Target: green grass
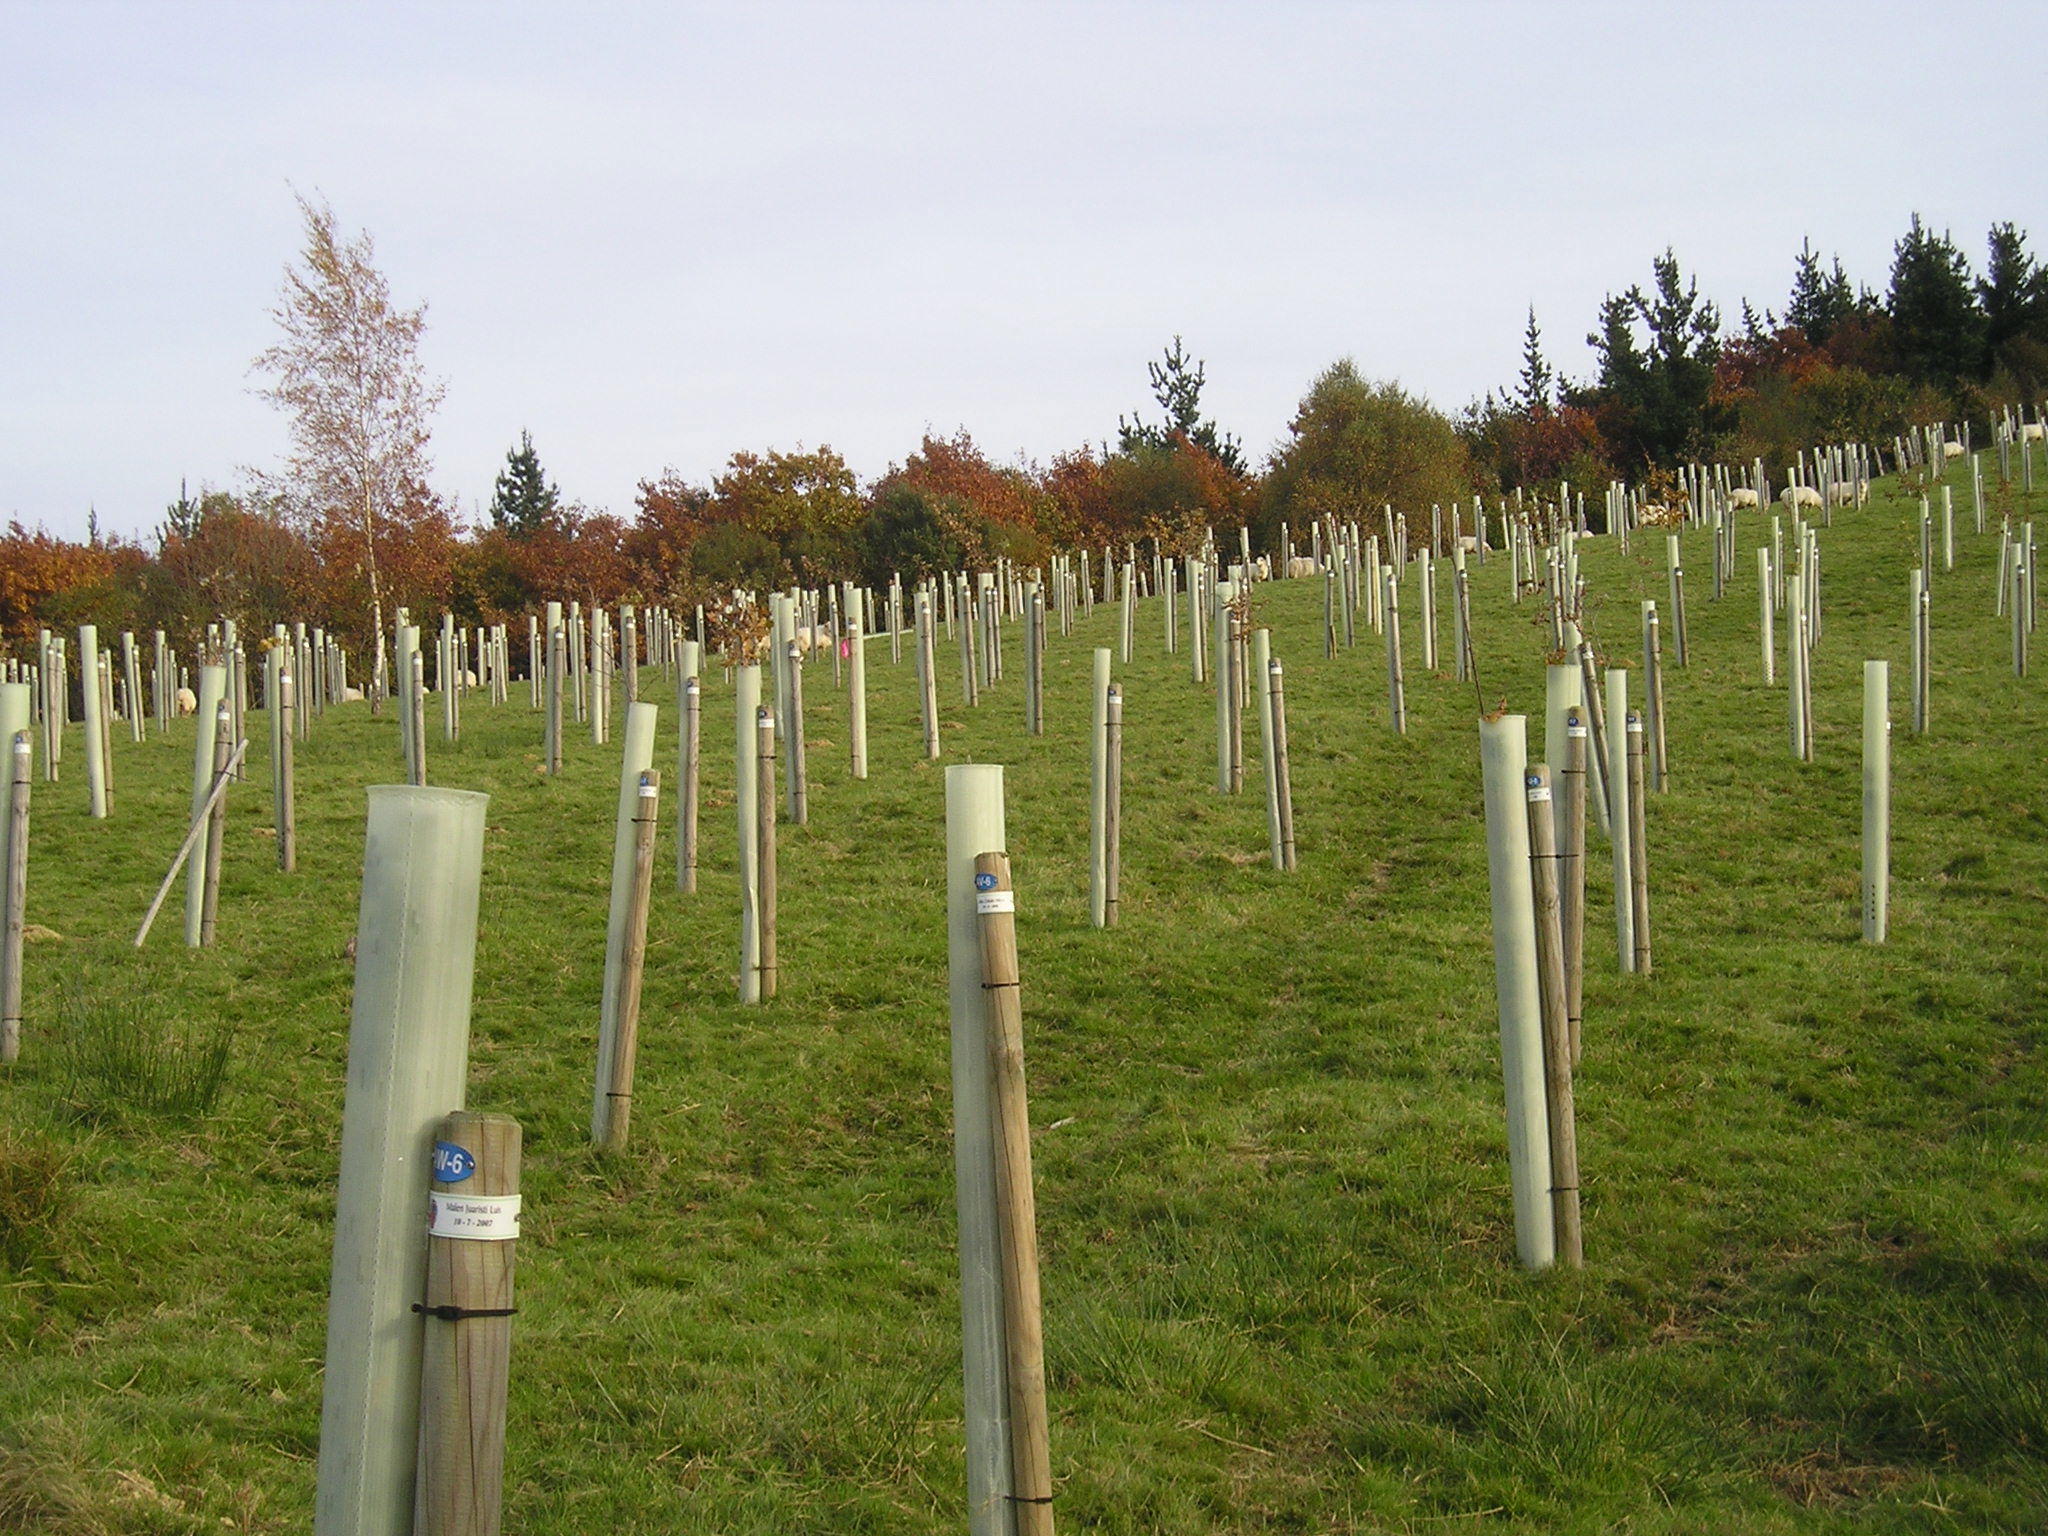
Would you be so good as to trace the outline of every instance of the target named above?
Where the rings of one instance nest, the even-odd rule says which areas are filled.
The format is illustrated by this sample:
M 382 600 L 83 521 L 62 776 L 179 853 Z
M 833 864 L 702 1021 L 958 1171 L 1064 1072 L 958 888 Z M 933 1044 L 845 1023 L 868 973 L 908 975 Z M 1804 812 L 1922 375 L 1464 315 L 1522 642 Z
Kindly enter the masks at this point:
M 1728 598 L 1712 603 L 1705 536 L 1688 535 L 1693 667 L 1666 671 L 1673 789 L 1649 805 L 1656 975 L 1616 975 L 1604 857 L 1592 862 L 1580 1124 L 1587 1269 L 1530 1275 L 1514 1263 L 1472 687 L 1410 668 L 1408 737 L 1389 733 L 1378 637 L 1324 660 L 1318 582 L 1259 589 L 1287 673 L 1301 872 L 1271 871 L 1256 764 L 1241 800 L 1213 793 L 1213 710 L 1144 604 L 1127 688 L 1123 926 L 1085 925 L 1088 649 L 1115 632 L 1109 608 L 1048 654 L 1048 736 L 1023 735 L 1020 665 L 971 712 L 960 705 L 955 650 L 939 647 L 947 760 L 1006 764 L 1034 1124 L 1054 1457 L 1062 1529 L 1111 1532 L 2036 1529 L 2048 1498 L 2048 1235 L 2044 1223 L 2047 684 L 2013 679 L 1991 597 L 1997 537 L 1959 534 L 1958 569 L 1934 576 L 1932 730 L 1896 729 L 1892 942 L 1858 943 L 1861 661 L 1889 656 L 1902 702 L 1915 503 L 1886 496 L 1823 531 L 1826 633 L 1816 660 L 1817 762 L 1789 759 L 1783 690 L 1758 685 L 1752 513 Z M 524 1121 L 526 1203 L 507 1466 L 507 1528 L 530 1533 L 959 1531 L 964 1521 L 945 972 L 942 766 L 921 762 L 911 670 L 870 642 L 871 779 L 847 778 L 844 700 L 820 663 L 807 676 L 811 824 L 782 841 L 781 995 L 765 1008 L 738 1005 L 729 689 L 707 679 L 703 888 L 673 896 L 671 844 L 659 852 L 631 1153 L 606 1159 L 586 1145 L 618 759 L 573 736 L 563 777 L 539 774 L 539 716 L 472 703 L 457 747 L 429 722 L 429 777 L 490 792 L 469 1102 Z M 118 750 L 114 817 L 88 820 L 75 730 L 63 784 L 36 790 L 30 917 L 62 937 L 31 945 L 22 1062 L 0 1080 L 1 1156 L 54 1169 L 0 1258 L 0 1529 L 125 1533 L 304 1530 L 311 1508 L 365 783 L 398 776 L 395 722 L 333 709 L 298 754 L 300 874 L 275 872 L 261 729 L 250 784 L 232 794 L 218 950 L 187 954 L 172 910 L 139 961 L 125 946 L 179 836 L 190 790 L 191 726 Z M 234 1036 L 226 1086 L 209 1113 L 81 1115 L 61 1036 L 70 992 L 108 1000 L 154 990 L 181 1040 Z M 1543 629 L 1498 558 L 1473 574 L 1485 692 L 1540 717 Z M 1584 553 L 1601 635 L 1637 655 L 1636 598 L 1664 595 L 1661 538 L 1644 565 L 1597 541 Z M 1410 659 L 1420 656 L 1412 585 L 1403 596 Z

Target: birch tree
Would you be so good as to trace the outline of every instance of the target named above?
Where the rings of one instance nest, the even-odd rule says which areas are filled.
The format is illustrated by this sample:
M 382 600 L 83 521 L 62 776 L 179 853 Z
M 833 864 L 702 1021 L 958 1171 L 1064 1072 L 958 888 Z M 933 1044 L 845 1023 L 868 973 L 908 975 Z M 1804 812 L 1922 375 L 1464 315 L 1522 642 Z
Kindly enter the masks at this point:
M 254 369 L 271 380 L 260 392 L 288 417 L 290 445 L 281 473 L 271 478 L 326 548 L 349 549 L 367 583 L 375 642 L 373 707 L 387 690 L 383 596 L 378 547 L 391 520 L 421 503 L 430 466 L 427 456 L 431 414 L 442 398 L 443 385 L 427 376 L 418 356 L 426 306 L 395 307 L 367 230 L 348 242 L 338 237 L 334 213 L 326 203 L 298 196 L 306 238 L 296 263 L 287 266 L 279 301 L 272 312 L 280 337 L 255 360 Z

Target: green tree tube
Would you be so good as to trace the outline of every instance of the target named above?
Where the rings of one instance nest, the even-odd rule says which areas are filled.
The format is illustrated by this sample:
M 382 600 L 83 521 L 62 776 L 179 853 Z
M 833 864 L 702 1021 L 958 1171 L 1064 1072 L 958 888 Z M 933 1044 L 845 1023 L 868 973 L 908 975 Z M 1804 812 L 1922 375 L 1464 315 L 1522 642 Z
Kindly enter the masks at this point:
M 107 792 L 104 765 L 106 723 L 103 717 L 100 681 L 100 655 L 95 624 L 82 624 L 79 629 L 79 648 L 87 777 L 91 818 L 104 819 L 108 814 Z
M 613 1059 L 617 1049 L 621 971 L 627 940 L 635 870 L 635 819 L 638 814 L 641 775 L 653 768 L 658 709 L 651 701 L 627 705 L 615 830 L 615 838 L 591 1129 L 592 1140 L 604 1145 L 608 1139 Z
M 758 662 L 737 667 L 735 674 L 736 759 L 735 764 L 737 839 L 736 859 L 741 896 L 740 999 L 748 1003 L 759 1003 L 759 899 L 757 854 L 758 786 L 756 714 L 760 704 L 762 678 Z
M 373 785 L 370 789 L 342 1128 L 314 1519 L 314 1536 L 390 1536 L 412 1530 L 423 1323 L 411 1310 L 424 1293 L 435 1126 L 447 1114 L 464 1106 L 486 795 L 439 788 Z
M 1555 1255 L 1541 1013 L 1523 776 L 1526 766 L 1526 719 L 1517 714 L 1479 721 L 1483 776 L 1497 995 L 1517 1257 L 1526 1268 L 1550 1267 Z
M 946 851 L 951 1061 L 960 1268 L 966 1468 L 970 1536 L 1014 1536 L 1013 1473 L 1000 1237 L 998 1222 L 992 1092 L 975 863 L 981 853 L 1006 851 L 1003 768 L 999 765 L 955 765 L 946 769 Z
M 205 802 L 212 783 L 218 706 L 223 701 L 227 682 L 226 667 L 218 665 L 205 665 L 199 668 L 198 702 L 195 718 L 195 738 L 191 816 L 196 818 Z M 188 947 L 200 947 L 204 880 L 204 860 L 194 858 L 189 865 L 185 931 L 185 941 Z
M 1106 889 L 1107 720 L 1112 654 L 1108 647 L 1094 649 L 1091 683 L 1091 788 L 1089 833 L 1090 923 L 1098 929 L 1106 925 Z M 975 852 L 1001 851 L 981 848 Z

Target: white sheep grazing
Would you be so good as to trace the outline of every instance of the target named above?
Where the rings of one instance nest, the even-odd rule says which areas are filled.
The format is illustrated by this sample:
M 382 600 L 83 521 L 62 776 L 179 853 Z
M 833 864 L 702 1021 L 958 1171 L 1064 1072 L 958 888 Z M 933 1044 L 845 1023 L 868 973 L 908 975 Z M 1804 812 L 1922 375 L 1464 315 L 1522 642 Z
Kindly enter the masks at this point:
M 197 702 L 196 696 L 190 688 L 181 687 L 176 690 L 174 697 L 176 714 L 181 717 L 190 716 L 196 714 Z
M 352 702 L 361 702 L 364 697 L 362 690 L 353 686 L 347 686 L 342 690 L 341 701 L 345 703 Z
M 1744 487 L 1738 487 L 1729 492 L 1728 505 L 1731 510 L 1757 509 L 1760 504 L 1756 490 Z
M 2023 424 L 2020 429 L 2020 437 L 2022 441 L 2042 441 L 2044 437 L 2044 426 L 2041 422 Z
M 1305 578 L 1314 576 L 1319 568 L 1315 559 L 1303 556 L 1294 556 L 1289 559 L 1287 575 L 1291 578 Z
M 1867 484 L 1860 487 L 1848 480 L 1838 480 L 1830 482 L 1830 495 L 1834 504 L 1838 506 L 1863 506 L 1867 500 L 1868 492 Z
M 1962 445 L 1959 441 L 1949 440 L 1944 442 L 1943 449 L 1945 459 L 1952 461 L 1961 458 L 1965 452 Z
M 1780 496 L 1780 500 L 1788 506 L 1799 509 L 1810 508 L 1817 509 L 1822 506 L 1822 500 L 1819 492 L 1812 486 L 1787 486 Z

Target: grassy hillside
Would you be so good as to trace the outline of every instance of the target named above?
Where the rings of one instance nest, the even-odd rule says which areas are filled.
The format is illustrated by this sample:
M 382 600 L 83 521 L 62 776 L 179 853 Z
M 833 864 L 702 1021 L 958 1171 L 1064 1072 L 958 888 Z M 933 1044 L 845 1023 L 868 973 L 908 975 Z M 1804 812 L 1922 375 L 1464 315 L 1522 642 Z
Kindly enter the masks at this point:
M 1934 577 L 1932 730 L 1905 730 L 1906 593 L 1917 506 L 1890 489 L 1822 532 L 1826 631 L 1816 658 L 1817 762 L 1790 759 L 1783 692 L 1758 683 L 1753 512 L 1728 598 L 1711 602 L 1705 534 L 1688 535 L 1693 666 L 1666 667 L 1673 787 L 1648 807 L 1656 974 L 1617 976 L 1605 859 L 1592 858 L 1580 1125 L 1587 1268 L 1530 1275 L 1513 1261 L 1473 688 L 1450 677 L 1449 569 L 1442 574 L 1444 673 L 1421 675 L 1414 585 L 1404 590 L 1410 734 L 1389 733 L 1379 637 L 1324 660 L 1319 581 L 1268 584 L 1256 599 L 1287 667 L 1300 873 L 1270 870 L 1254 732 L 1244 798 L 1213 792 L 1213 709 L 1144 603 L 1126 686 L 1124 924 L 1105 934 L 1085 922 L 1088 652 L 1115 633 L 1111 608 L 1050 649 L 1046 737 L 1024 735 L 1021 666 L 969 711 L 941 644 L 945 758 L 1005 763 L 1031 1080 L 1059 1520 L 1067 1531 L 1815 1530 L 2034 1529 L 2048 1500 L 2048 1232 L 2044 1232 L 2048 683 L 2014 680 L 1992 598 L 1997 536 L 1960 534 L 1956 571 Z M 921 761 L 912 670 L 870 643 L 870 780 L 847 777 L 845 704 L 824 664 L 807 673 L 811 825 L 783 833 L 780 997 L 738 1005 L 729 686 L 707 678 L 703 886 L 678 898 L 660 845 L 631 1153 L 601 1158 L 586 1145 L 618 759 L 575 736 L 560 780 L 539 773 L 539 716 L 473 703 L 455 747 L 429 722 L 429 778 L 490 793 L 469 1103 L 521 1117 L 526 1139 L 506 1527 L 529 1534 L 964 1530 L 945 987 L 942 767 Z M 249 785 L 233 792 L 218 950 L 185 952 L 173 911 L 138 958 L 126 944 L 179 836 L 190 790 L 191 724 L 118 751 L 114 817 L 90 822 L 75 738 L 61 786 L 36 788 L 30 917 L 57 935 L 31 945 L 22 1061 L 0 1079 L 0 1529 L 129 1533 L 306 1530 L 311 1509 L 365 784 L 399 777 L 396 724 L 331 709 L 298 756 L 300 873 L 275 872 L 262 728 Z M 1861 663 L 1894 662 L 1895 870 L 1890 944 L 1858 942 Z M 226 1088 L 199 1118 L 136 1107 L 94 1070 L 92 1042 L 168 1035 L 200 1045 L 231 1031 Z M 1485 699 L 1541 717 L 1544 628 L 1498 558 L 1473 574 Z M 1585 549 L 1597 634 L 1637 657 L 1636 598 L 1663 595 L 1662 538 Z

